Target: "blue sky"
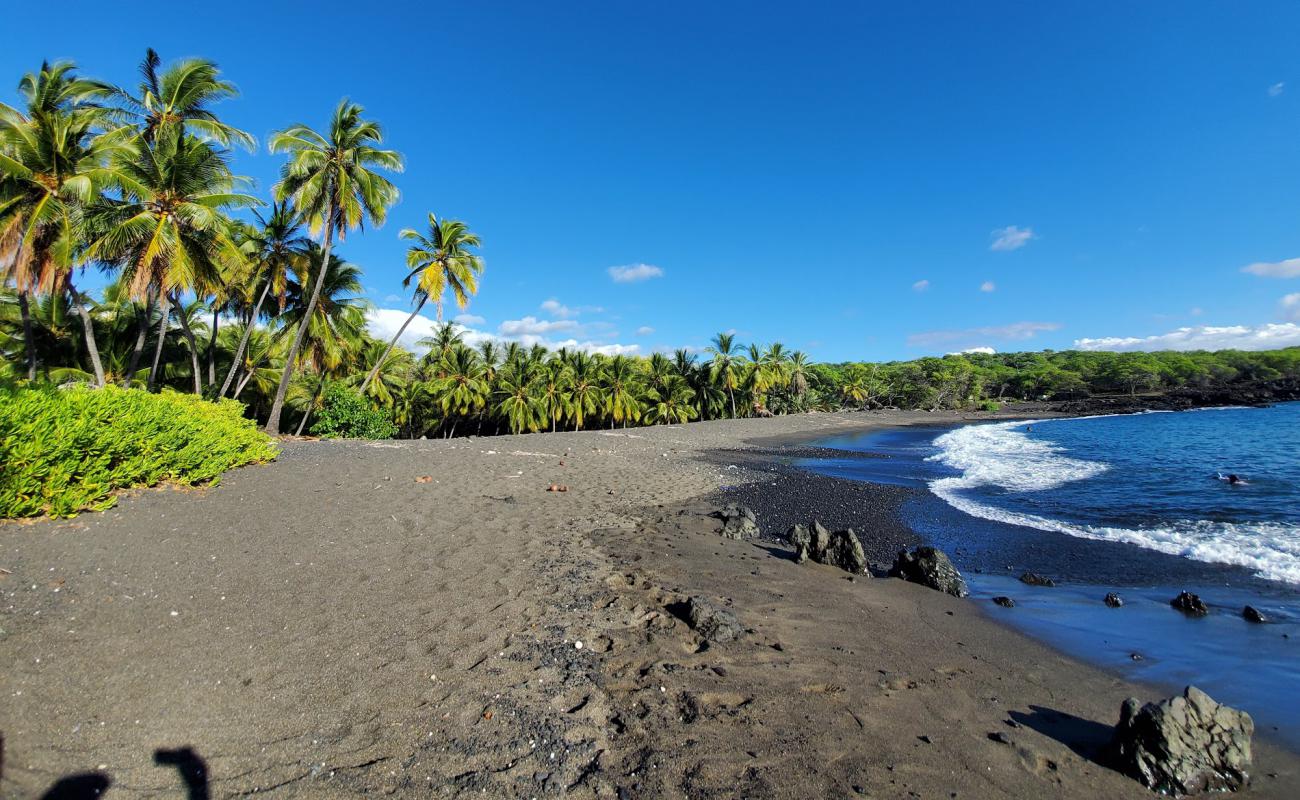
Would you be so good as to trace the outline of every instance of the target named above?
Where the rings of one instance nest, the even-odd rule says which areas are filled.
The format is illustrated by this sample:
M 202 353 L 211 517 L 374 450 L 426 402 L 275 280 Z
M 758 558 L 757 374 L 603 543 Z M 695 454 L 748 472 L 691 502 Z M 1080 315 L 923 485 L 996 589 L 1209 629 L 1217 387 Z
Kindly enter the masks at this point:
M 219 109 L 227 120 L 260 136 L 298 120 L 321 127 L 341 96 L 361 102 L 407 159 L 400 202 L 383 228 L 348 238 L 342 253 L 365 268 L 377 330 L 392 330 L 404 311 L 401 228 L 422 225 L 427 212 L 464 219 L 483 237 L 487 270 L 466 324 L 480 334 L 628 349 L 703 347 L 717 330 L 735 330 L 742 342 L 779 340 L 820 360 L 908 358 L 972 348 L 1264 346 L 1300 343 L 1300 259 L 1300 212 L 1300 62 L 1295 57 L 1300 8 L 1296 3 L 714 3 L 318 3 L 313 6 L 270 2 L 178 5 L 165 16 L 146 3 L 82 3 L 49 34 L 45 9 L 29 4 L 7 9 L 2 97 L 44 58 L 72 58 L 90 75 L 129 84 L 147 45 L 169 59 L 196 54 L 216 60 L 243 95 Z M 235 161 L 268 194 L 281 158 L 262 152 Z

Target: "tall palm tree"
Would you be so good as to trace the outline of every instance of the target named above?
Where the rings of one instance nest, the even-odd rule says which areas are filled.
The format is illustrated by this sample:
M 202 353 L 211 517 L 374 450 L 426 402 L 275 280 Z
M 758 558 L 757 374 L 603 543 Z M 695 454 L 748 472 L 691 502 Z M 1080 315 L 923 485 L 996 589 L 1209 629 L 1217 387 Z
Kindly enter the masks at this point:
M 450 322 L 444 322 L 435 327 L 433 336 L 422 338 L 415 343 L 419 346 L 428 348 L 428 351 L 422 360 L 423 364 L 438 369 L 439 365 L 456 345 L 464 343 L 462 336 Z
M 607 362 L 604 371 L 604 400 L 605 410 L 609 414 L 612 428 L 615 423 L 621 423 L 626 428 L 629 421 L 635 421 L 640 417 L 641 407 L 637 397 L 639 390 L 637 383 L 634 362 L 626 356 L 616 355 Z
M 698 415 L 698 411 L 692 404 L 693 394 L 685 379 L 679 376 L 673 375 L 660 387 L 651 391 L 648 396 L 649 406 L 646 411 L 645 420 L 651 424 L 674 424 L 687 422 Z
M 118 265 L 132 297 L 144 300 L 156 297 L 160 305 L 159 335 L 147 387 L 154 388 L 162 341 L 168 326 L 171 306 L 179 304 L 182 293 L 219 284 L 225 270 L 241 270 L 245 259 L 235 239 L 228 210 L 261 206 L 256 197 L 239 191 L 249 180 L 231 173 L 226 153 L 199 139 L 185 135 L 178 125 L 161 127 L 152 141 L 142 143 L 127 157 L 117 158 L 122 199 L 99 204 L 89 222 L 97 237 L 90 246 L 89 254 L 97 260 Z M 202 394 L 202 374 L 197 369 L 193 377 L 195 393 Z
M 801 410 L 809 389 L 809 363 L 807 355 L 801 351 L 796 351 L 791 355 L 788 363 L 789 367 L 788 373 L 788 389 L 796 399 L 797 405 Z
M 740 371 L 744 363 L 743 356 L 739 355 L 740 349 L 735 340 L 734 334 L 724 332 L 716 335 L 707 351 L 711 356 L 711 372 L 713 380 L 719 383 L 725 389 L 730 400 L 732 418 L 736 417 L 735 392 L 740 380 Z
M 428 234 L 407 228 L 401 231 L 398 237 L 416 242 L 407 250 L 407 265 L 410 271 L 403 281 L 403 286 L 409 286 L 412 280 L 416 280 L 415 297 L 417 305 L 393 337 L 388 346 L 390 352 L 412 320 L 417 316 L 427 301 L 432 298 L 435 302 L 438 323 L 442 323 L 443 295 L 449 289 L 458 308 L 464 309 L 470 296 L 477 292 L 478 278 L 483 268 L 483 260 L 471 251 L 481 246 L 481 240 L 460 220 L 440 220 L 432 212 L 428 216 Z M 384 359 L 380 359 L 373 370 L 361 384 L 360 391 L 363 395 Z
M 581 430 L 587 417 L 596 413 L 600 407 L 601 391 L 599 381 L 599 364 L 587 353 L 576 351 L 568 359 L 570 376 L 565 399 L 565 413 L 574 424 L 577 430 Z
M 285 310 L 287 286 L 290 273 L 304 273 L 308 264 L 309 240 L 301 234 L 301 222 L 285 202 L 272 205 L 270 216 L 264 217 L 255 210 L 258 225 L 246 233 L 242 246 L 251 267 L 251 279 L 243 283 L 246 288 L 262 287 L 246 318 L 244 329 L 224 382 L 216 396 L 223 397 L 230 388 L 253 327 L 260 318 L 264 302 L 271 292 L 278 298 L 280 313 Z
M 544 413 L 544 419 L 548 421 L 552 432 L 556 431 L 556 426 L 565 414 L 565 396 L 569 385 L 570 377 L 569 366 L 563 358 L 554 356 L 544 363 L 538 383 L 538 389 Z
M 161 60 L 157 52 L 149 48 L 140 66 L 141 80 L 134 95 L 122 88 L 112 88 L 111 93 L 118 106 L 114 111 L 114 116 L 135 128 L 146 142 L 152 142 L 163 128 L 177 124 L 201 137 L 218 143 L 224 147 L 237 144 L 251 151 L 256 148 L 256 139 L 249 134 L 220 121 L 210 106 L 222 100 L 234 98 L 239 94 L 233 83 L 222 80 L 216 64 L 204 59 L 192 58 L 176 61 L 160 74 Z
M 307 222 L 313 235 L 321 233 L 323 255 L 319 269 L 323 270 L 329 262 L 334 236 L 344 239 L 349 229 L 361 227 L 368 221 L 376 225 L 383 224 L 389 208 L 397 201 L 398 191 L 392 183 L 374 170 L 379 169 L 400 172 L 403 167 L 402 157 L 394 151 L 378 149 L 382 139 L 382 129 L 377 123 L 361 119 L 363 108 L 344 99 L 336 108 L 327 133 L 323 135 L 300 123 L 271 135 L 270 151 L 287 153 L 289 157 L 274 188 L 277 201 L 290 200 L 300 217 Z M 268 433 L 278 434 L 285 395 L 323 283 L 318 280 L 287 356 L 286 364 L 265 428 Z
M 29 355 L 28 375 L 34 377 L 36 368 L 28 299 L 34 293 L 69 293 L 80 319 L 97 386 L 105 384 L 90 314 L 71 280 L 74 269 L 85 263 L 85 210 L 107 190 L 120 184 L 120 177 L 110 165 L 115 156 L 130 148 L 126 132 L 105 129 L 105 110 L 91 101 L 103 86 L 77 77 L 72 63 L 43 64 L 39 72 L 25 75 L 18 88 L 27 108 L 23 111 L 5 106 L 0 116 L 0 269 L 15 286 Z
M 307 321 L 307 334 L 299 343 L 298 358 L 291 368 L 308 365 L 314 369 L 340 377 L 363 347 L 366 313 L 371 305 L 364 299 L 360 268 L 342 259 L 336 254 L 331 254 L 323 274 L 320 267 L 325 251 L 311 242 L 302 274 L 298 280 L 290 280 L 287 290 L 288 300 L 276 338 L 285 338 Z M 311 315 L 307 316 L 308 298 L 315 296 L 317 301 Z
M 512 433 L 519 434 L 526 429 L 531 432 L 538 429 L 538 423 L 546 416 L 542 400 L 536 394 L 532 375 L 525 365 L 510 363 L 498 373 L 497 394 L 500 399 L 495 410 L 504 417 Z
M 481 409 L 491 389 L 485 375 L 485 369 L 476 351 L 466 345 L 461 344 L 453 347 L 444 361 L 445 376 L 433 380 L 433 390 L 445 417 L 451 418 L 452 422 L 448 436 L 454 436 L 457 418 L 467 416 Z

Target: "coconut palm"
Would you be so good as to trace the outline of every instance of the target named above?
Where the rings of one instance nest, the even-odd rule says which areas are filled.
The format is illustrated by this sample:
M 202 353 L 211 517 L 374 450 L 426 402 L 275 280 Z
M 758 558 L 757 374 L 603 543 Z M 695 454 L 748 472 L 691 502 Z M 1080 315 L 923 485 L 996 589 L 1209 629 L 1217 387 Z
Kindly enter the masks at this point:
M 495 411 L 503 416 L 512 434 L 519 434 L 526 429 L 531 432 L 538 430 L 539 424 L 545 417 L 546 413 L 543 401 L 536 393 L 532 374 L 525 364 L 510 363 L 498 373 L 496 393 L 499 399 Z
M 640 416 L 641 406 L 637 398 L 639 390 L 634 362 L 626 356 L 616 355 L 609 360 L 604 369 L 603 382 L 605 411 L 609 415 L 612 428 L 615 423 L 621 423 L 625 428 L 630 421 L 636 421 Z
M 788 368 L 788 389 L 796 400 L 796 407 L 801 408 L 809 390 L 809 363 L 807 355 L 801 351 L 796 351 L 789 357 Z
M 241 270 L 246 259 L 236 243 L 228 211 L 262 205 L 256 197 L 239 191 L 249 180 L 231 173 L 226 153 L 199 139 L 185 135 L 178 125 L 159 128 L 155 138 L 116 160 L 122 199 L 98 204 L 89 220 L 96 237 L 89 247 L 89 256 L 118 266 L 131 295 L 140 300 L 158 299 L 160 307 L 159 335 L 147 387 L 153 389 L 171 307 L 179 303 L 183 292 L 219 285 L 224 275 Z M 202 374 L 197 369 L 193 377 L 195 393 L 202 393 Z
M 428 351 L 422 360 L 423 365 L 437 367 L 455 346 L 463 343 L 463 337 L 450 322 L 444 322 L 435 327 L 433 336 L 422 338 L 416 342 L 417 346 L 428 348 Z
M 744 359 L 739 353 L 740 349 L 735 340 L 734 334 L 724 332 L 716 335 L 707 351 L 711 356 L 711 376 L 727 393 L 730 403 L 732 418 L 736 417 L 735 391 L 739 386 Z
M 261 316 L 263 305 L 269 294 L 273 293 L 277 299 L 280 313 L 284 311 L 287 300 L 286 292 L 290 273 L 303 274 L 308 266 L 309 240 L 301 234 L 301 222 L 286 203 L 275 203 L 268 216 L 263 217 L 259 211 L 254 212 L 258 225 L 249 227 L 243 235 L 241 245 L 251 268 L 249 279 L 243 282 L 243 287 L 250 292 L 260 285 L 261 289 L 245 318 L 245 327 L 223 384 L 216 396 L 223 397 L 230 388 L 247 343 L 249 334 Z
M 601 395 L 599 365 L 591 355 L 578 351 L 567 358 L 570 374 L 567 390 L 564 396 L 565 415 L 574 423 L 576 430 L 581 430 L 587 417 L 596 413 L 600 407 Z
M 565 399 L 570 379 L 570 368 L 563 358 L 555 356 L 544 362 L 538 382 L 538 392 L 543 411 L 543 419 L 547 421 L 553 433 L 556 429 L 557 425 L 563 418 L 565 413 Z
M 111 165 L 117 155 L 130 149 L 126 132 L 105 130 L 105 110 L 90 101 L 103 87 L 77 77 L 72 63 L 43 64 L 39 72 L 26 74 L 18 85 L 26 106 L 24 111 L 5 106 L 0 116 L 0 263 L 5 281 L 15 285 L 28 355 L 28 377 L 34 379 L 36 368 L 29 298 L 34 293 L 68 293 L 80 318 L 97 386 L 105 383 L 94 334 L 94 324 L 80 294 L 72 285 L 73 270 L 85 263 L 85 209 L 107 190 L 120 184 L 120 177 Z
M 342 240 L 350 229 L 362 227 L 367 221 L 379 226 L 398 197 L 396 186 L 375 171 L 379 169 L 400 172 L 403 166 L 401 155 L 393 151 L 379 149 L 383 136 L 378 123 L 362 119 L 363 108 L 344 99 L 337 107 L 326 134 L 322 135 L 303 124 L 296 124 L 274 134 L 270 141 L 271 153 L 288 153 L 289 157 L 273 190 L 277 201 L 290 201 L 300 217 L 306 221 L 313 235 L 321 234 L 323 255 L 318 270 L 328 265 L 335 235 Z M 265 428 L 270 434 L 278 434 L 285 395 L 323 283 L 317 280 L 287 356 L 286 364 Z
M 486 370 L 477 353 L 467 346 L 460 344 L 453 347 L 444 361 L 445 376 L 433 380 L 433 390 L 444 416 L 453 418 L 448 436 L 454 436 L 456 417 L 463 417 L 479 411 L 486 400 L 490 386 L 485 376 Z
M 306 337 L 299 343 L 298 358 L 291 368 L 307 365 L 316 370 L 338 376 L 361 349 L 365 330 L 366 313 L 372 306 L 364 299 L 360 268 L 332 253 L 322 276 L 320 265 L 324 257 L 324 249 L 311 242 L 301 276 L 291 277 L 286 290 L 287 302 L 276 338 L 285 338 L 302 327 L 304 319 L 308 320 Z M 315 296 L 316 301 L 312 314 L 307 318 L 308 299 Z
M 220 121 L 210 107 L 219 101 L 236 97 L 239 93 L 234 84 L 220 79 L 220 72 L 215 63 L 204 59 L 190 58 L 176 61 L 160 74 L 161 57 L 150 47 L 140 66 L 141 80 L 134 95 L 122 88 L 111 89 L 111 98 L 117 101 L 114 117 L 134 127 L 146 142 L 153 142 L 164 127 L 178 125 L 187 131 L 226 147 L 236 143 L 252 151 L 256 146 L 256 140 L 249 134 Z
M 323 406 L 325 393 L 334 380 L 330 377 L 308 370 L 300 373 L 295 379 L 286 397 L 287 405 L 301 413 L 298 425 L 293 435 L 300 436 L 312 414 L 320 411 Z
M 693 393 L 685 380 L 679 376 L 673 375 L 660 387 L 651 391 L 648 396 L 648 405 L 645 415 L 645 421 L 650 424 L 674 424 L 685 423 L 698 416 L 698 410 L 692 405 Z
M 415 279 L 415 307 L 387 346 L 390 351 L 429 299 L 434 299 L 438 324 L 442 322 L 443 296 L 449 288 L 457 308 L 464 309 L 470 296 L 477 292 L 478 278 L 483 268 L 483 260 L 471 251 L 481 246 L 480 238 L 459 220 L 439 220 L 432 212 L 428 216 L 428 234 L 423 234 L 413 229 L 403 229 L 398 237 L 416 242 L 407 250 L 407 265 L 410 270 L 403 282 L 406 287 Z M 363 394 L 375 373 L 371 372 L 361 384 L 360 390 Z
M 410 352 L 403 349 L 394 349 L 380 341 L 365 335 L 358 357 L 358 366 L 375 365 L 365 373 L 367 379 L 358 391 L 380 407 L 391 407 L 403 388 L 407 383 L 407 377 L 415 360 Z M 358 373 L 348 377 L 349 384 L 354 386 L 361 375 Z

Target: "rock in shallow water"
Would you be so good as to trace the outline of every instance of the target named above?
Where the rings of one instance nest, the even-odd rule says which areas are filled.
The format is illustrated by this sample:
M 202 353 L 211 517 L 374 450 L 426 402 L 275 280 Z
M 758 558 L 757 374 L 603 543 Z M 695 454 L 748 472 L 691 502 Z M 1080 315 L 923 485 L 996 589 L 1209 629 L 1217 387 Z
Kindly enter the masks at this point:
M 1206 616 L 1209 612 L 1209 608 L 1199 596 L 1184 590 L 1176 597 L 1170 601 L 1172 607 L 1186 614 L 1193 616 Z
M 1056 584 L 1054 580 L 1045 576 L 1031 572 L 1025 572 L 1020 576 L 1019 580 L 1028 585 L 1044 587 L 1055 587 Z
M 1136 699 L 1130 698 L 1124 702 L 1110 747 L 1110 757 L 1116 768 L 1153 790 L 1169 794 L 1192 794 L 1210 791 L 1235 791 L 1248 785 L 1254 724 L 1249 714 L 1218 703 L 1197 688 L 1188 685 L 1182 696 L 1140 706 Z
M 997 596 L 992 598 L 992 602 L 997 605 L 1007 608 L 1011 608 L 1015 607 L 1015 603 L 1012 598 L 1005 596 Z
M 899 577 L 907 581 L 921 584 L 957 597 L 966 597 L 969 593 L 966 583 L 944 552 L 930 546 L 919 546 L 910 551 L 904 550 L 900 551 L 889 574 L 894 577 Z
M 1105 596 L 1104 601 L 1105 605 L 1112 608 L 1118 608 L 1124 605 L 1123 599 L 1116 592 L 1110 592 Z
M 1248 605 L 1244 607 L 1242 614 L 1243 618 L 1252 623 L 1266 623 L 1266 617 L 1258 610 L 1251 606 Z

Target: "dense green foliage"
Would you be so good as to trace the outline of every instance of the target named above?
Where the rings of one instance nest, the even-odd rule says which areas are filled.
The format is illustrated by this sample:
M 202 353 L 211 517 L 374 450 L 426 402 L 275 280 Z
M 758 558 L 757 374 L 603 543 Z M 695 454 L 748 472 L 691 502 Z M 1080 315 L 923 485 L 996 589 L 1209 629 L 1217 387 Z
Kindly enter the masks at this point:
M 461 221 L 421 212 L 422 229 L 403 229 L 413 309 L 401 329 L 386 343 L 368 334 L 361 270 L 339 254 L 347 232 L 383 223 L 399 195 L 386 176 L 403 170 L 402 155 L 382 148 L 382 129 L 350 101 L 339 102 L 321 132 L 297 122 L 271 134 L 268 149 L 286 158 L 270 200 L 246 193 L 250 181 L 233 173 L 228 146 L 256 146 L 253 137 L 222 122 L 214 109 L 237 94 L 210 60 L 186 59 L 167 66 L 149 50 L 135 89 L 82 78 L 71 64 L 43 64 L 19 82 L 22 108 L 0 105 L 0 377 L 36 384 L 167 388 L 210 399 L 233 397 L 273 434 L 285 427 L 336 436 L 442 436 L 639 425 L 847 408 L 993 408 L 1014 399 L 1066 399 L 1186 390 L 1231 392 L 1261 383 L 1300 383 L 1300 348 L 1259 353 L 1137 353 L 1059 352 L 954 355 L 888 363 L 816 364 L 779 344 L 742 346 L 731 334 L 718 334 L 706 350 L 634 356 L 529 348 L 442 323 L 412 350 L 398 346 L 407 325 L 431 302 L 440 323 L 446 296 L 462 309 L 477 292 L 484 265 L 480 237 Z M 73 285 L 91 267 L 110 277 L 97 298 Z
M 374 407 L 354 391 L 341 385 L 334 385 L 327 389 L 322 400 L 322 406 L 311 429 L 312 434 L 327 438 L 347 438 L 380 439 L 391 438 L 397 434 L 397 428 L 386 414 Z
M 276 447 L 242 414 L 243 406 L 230 400 L 214 403 L 168 390 L 158 394 L 109 386 L 103 389 L 0 386 L 0 517 L 69 516 L 80 510 L 108 508 L 116 502 L 115 490 L 169 482 L 190 485 L 217 481 L 224 470 L 276 457 Z

